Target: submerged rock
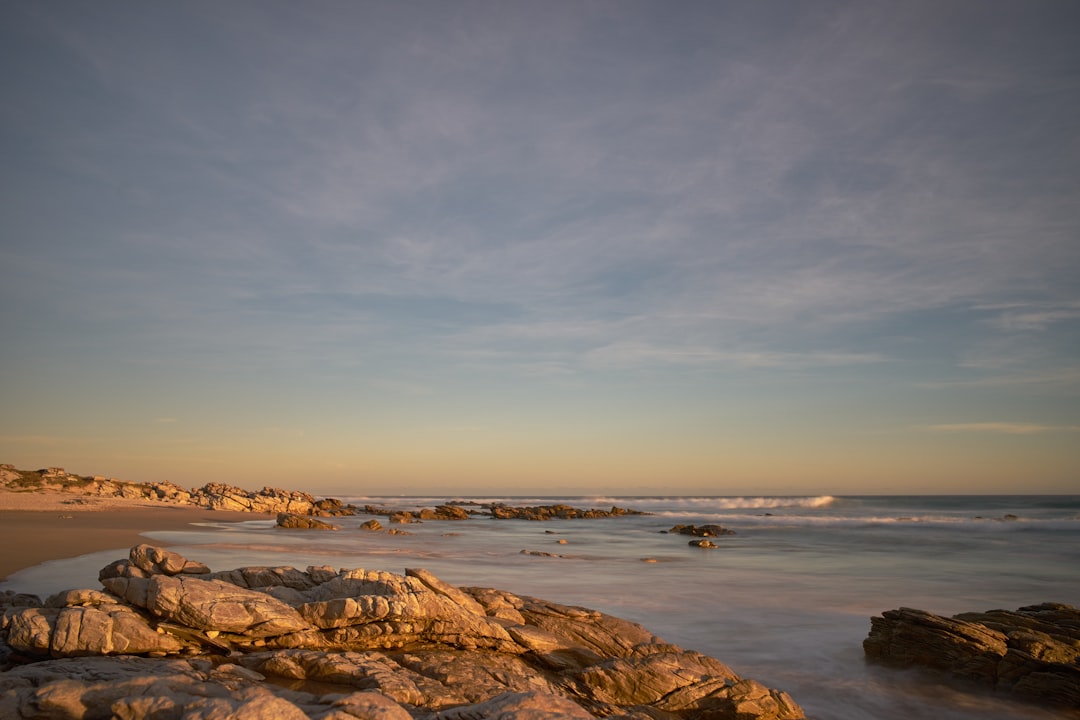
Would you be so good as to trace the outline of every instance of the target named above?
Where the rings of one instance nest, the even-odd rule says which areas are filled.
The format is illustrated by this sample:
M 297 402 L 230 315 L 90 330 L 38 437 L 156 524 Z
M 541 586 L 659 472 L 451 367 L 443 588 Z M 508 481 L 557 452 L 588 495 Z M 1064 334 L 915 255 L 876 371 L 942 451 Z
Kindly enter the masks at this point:
M 866 657 L 899 667 L 922 667 L 967 680 L 1032 701 L 1075 708 L 1080 707 L 1080 609 L 1067 605 L 1046 603 L 1020 608 L 1016 611 L 994 610 L 983 613 L 965 613 L 950 617 L 939 616 L 922 610 L 900 608 L 871 619 L 871 631 L 862 644 Z
M 723 527 L 715 524 L 708 524 L 700 526 L 679 524 L 673 527 L 669 532 L 675 534 L 681 534 L 699 537 L 716 537 L 728 535 L 736 535 L 735 531 Z
M 313 517 L 283 512 L 278 514 L 276 523 L 278 527 L 290 529 L 308 529 L 331 530 L 339 530 L 338 526 L 319 520 Z
M 28 596 L 5 595 L 0 637 L 10 652 L 37 661 L 0 672 L 0 717 L 22 720 L 39 717 L 87 718 L 112 716 L 132 719 L 205 717 L 346 718 L 434 718 L 529 720 L 535 718 L 710 718 L 714 720 L 797 720 L 805 715 L 787 694 L 740 677 L 718 660 L 665 643 L 640 625 L 598 612 L 485 588 L 457 588 L 422 569 L 407 569 L 405 575 L 361 569 L 247 567 L 223 572 L 190 574 L 186 558 L 151 546 L 139 546 L 102 576 L 106 591 L 73 589 L 41 601 Z M 311 694 L 312 683 L 338 688 L 329 694 Z

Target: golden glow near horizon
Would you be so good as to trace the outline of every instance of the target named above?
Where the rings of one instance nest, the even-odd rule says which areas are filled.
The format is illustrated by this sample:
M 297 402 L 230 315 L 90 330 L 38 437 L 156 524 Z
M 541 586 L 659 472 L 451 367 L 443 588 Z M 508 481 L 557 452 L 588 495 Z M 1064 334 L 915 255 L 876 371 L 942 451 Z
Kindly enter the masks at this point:
M 1068 3 L 907 2 L 886 8 L 853 0 L 826 5 L 495 3 L 477 7 L 438 2 L 220 8 L 189 3 L 91 4 L 62 1 L 0 7 L 0 48 L 10 75 L 0 119 L 5 145 L 0 297 L 0 462 L 194 486 L 214 481 L 349 493 L 791 494 L 1080 492 L 1080 166 L 1075 153 L 1080 96 L 1073 7 Z

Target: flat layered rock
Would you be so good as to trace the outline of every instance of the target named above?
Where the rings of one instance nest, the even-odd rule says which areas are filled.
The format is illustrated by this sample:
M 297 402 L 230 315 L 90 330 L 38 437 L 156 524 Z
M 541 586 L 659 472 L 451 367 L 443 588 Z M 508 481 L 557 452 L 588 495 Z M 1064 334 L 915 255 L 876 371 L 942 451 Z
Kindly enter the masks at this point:
M 891 610 L 871 619 L 871 630 L 863 645 L 866 657 L 899 667 L 922 667 L 967 680 L 1031 701 L 1075 708 L 1080 707 L 1080 609 L 1067 605 L 1048 603 L 1023 607 L 1015 611 L 993 610 L 983 613 L 967 613 L 946 617 L 910 608 Z

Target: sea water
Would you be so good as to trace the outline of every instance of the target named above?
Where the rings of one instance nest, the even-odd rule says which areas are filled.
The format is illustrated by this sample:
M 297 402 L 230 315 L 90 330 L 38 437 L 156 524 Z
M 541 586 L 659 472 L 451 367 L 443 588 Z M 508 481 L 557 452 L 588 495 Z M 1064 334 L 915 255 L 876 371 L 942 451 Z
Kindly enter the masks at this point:
M 861 646 L 872 615 L 905 605 L 945 615 L 1058 601 L 1080 606 L 1080 496 L 819 497 L 653 497 L 465 498 L 476 503 L 499 501 L 514 505 L 568 504 L 577 507 L 631 507 L 651 515 L 538 522 L 477 517 L 464 521 L 434 521 L 402 526 L 412 534 L 396 536 L 357 529 L 367 516 L 336 518 L 340 532 L 282 530 L 268 520 L 207 524 L 185 532 L 147 532 L 148 538 L 219 570 L 248 565 L 360 567 L 401 572 L 407 567 L 424 567 L 456 586 L 486 586 L 600 610 L 641 623 L 665 640 L 715 656 L 741 674 L 790 692 L 812 718 L 838 720 L 935 718 L 941 720 L 1025 720 L 1078 717 L 1077 713 L 1039 709 L 965 684 L 942 681 L 920 671 L 902 671 L 865 662 Z M 125 549 L 44 564 L 18 573 L 0 586 L 44 594 L 76 585 L 96 587 L 96 571 Z M 737 534 L 715 538 L 718 549 L 690 548 L 687 536 L 665 532 L 675 524 L 719 523 Z M 404 509 L 435 506 L 448 498 L 354 497 L 345 501 Z

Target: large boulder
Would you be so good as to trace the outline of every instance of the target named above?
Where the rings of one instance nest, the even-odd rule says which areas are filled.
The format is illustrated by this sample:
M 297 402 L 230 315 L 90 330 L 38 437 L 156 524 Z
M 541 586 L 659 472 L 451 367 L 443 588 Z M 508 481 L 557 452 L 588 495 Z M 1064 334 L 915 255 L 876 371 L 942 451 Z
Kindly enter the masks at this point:
M 210 569 L 203 563 L 189 560 L 180 554 L 147 544 L 140 544 L 130 549 L 128 562 L 147 575 L 158 574 L 174 575 L 181 574 L 202 574 L 209 573 Z
M 1080 707 L 1080 609 L 1067 605 L 1048 603 L 1023 607 L 1015 611 L 996 610 L 945 617 L 910 608 L 891 610 L 871 619 L 871 631 L 862 644 L 868 658 L 899 667 L 921 667 L 968 680 L 1030 700 L 1070 707 Z
M 294 608 L 264 593 L 245 589 L 220 580 L 204 580 L 192 577 L 155 575 L 148 580 L 146 609 L 156 617 L 200 630 L 234 634 L 257 638 L 273 637 L 310 629 L 309 625 Z
M 5 616 L 3 626 L 7 646 L 32 656 L 66 657 L 123 654 L 175 654 L 187 648 L 189 644 L 172 635 L 158 632 L 143 615 L 128 606 L 113 601 L 95 606 L 84 606 L 33 608 L 10 612 Z

